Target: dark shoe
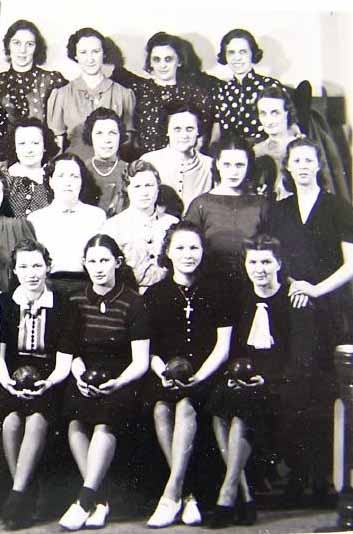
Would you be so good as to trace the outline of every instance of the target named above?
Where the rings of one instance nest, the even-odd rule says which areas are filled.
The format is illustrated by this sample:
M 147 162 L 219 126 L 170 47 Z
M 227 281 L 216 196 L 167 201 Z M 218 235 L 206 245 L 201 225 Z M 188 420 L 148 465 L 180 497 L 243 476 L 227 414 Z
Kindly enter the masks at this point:
M 213 511 L 213 513 L 208 524 L 209 528 L 214 529 L 219 529 L 234 525 L 234 506 L 228 506 L 216 505 Z
M 291 477 L 288 481 L 287 485 L 285 486 L 284 491 L 281 497 L 281 504 L 284 506 L 300 506 L 302 503 L 305 491 L 305 481 L 300 477 Z
M 255 524 L 257 520 L 257 511 L 255 502 L 256 501 L 252 500 L 248 502 L 242 502 L 238 505 L 237 510 L 237 515 L 234 521 L 234 525 L 243 525 L 249 526 Z
M 16 530 L 28 527 L 32 524 L 33 520 L 32 511 L 28 501 L 28 495 L 25 493 L 12 490 L 9 495 L 2 508 L 2 517 L 6 530 Z

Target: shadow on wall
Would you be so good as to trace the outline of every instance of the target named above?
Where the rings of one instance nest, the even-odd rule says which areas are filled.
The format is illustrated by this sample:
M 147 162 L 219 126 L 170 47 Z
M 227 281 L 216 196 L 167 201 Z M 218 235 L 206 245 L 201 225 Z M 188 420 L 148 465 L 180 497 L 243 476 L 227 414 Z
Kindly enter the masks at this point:
M 279 41 L 269 36 L 264 36 L 258 39 L 259 46 L 263 49 L 263 58 L 259 64 L 261 66 L 255 68 L 261 73 L 279 79 L 286 78 L 285 74 L 289 69 L 291 64 L 289 59 L 286 55 L 283 47 Z
M 110 36 L 111 42 L 113 42 L 120 51 L 122 63 L 123 66 L 125 66 L 130 70 L 140 75 L 147 77 L 147 73 L 143 70 L 145 59 L 145 47 L 147 40 L 145 37 L 131 34 L 119 34 L 121 33 Z M 128 58 L 127 64 L 125 64 L 125 58 Z M 134 54 L 130 52 L 134 50 Z

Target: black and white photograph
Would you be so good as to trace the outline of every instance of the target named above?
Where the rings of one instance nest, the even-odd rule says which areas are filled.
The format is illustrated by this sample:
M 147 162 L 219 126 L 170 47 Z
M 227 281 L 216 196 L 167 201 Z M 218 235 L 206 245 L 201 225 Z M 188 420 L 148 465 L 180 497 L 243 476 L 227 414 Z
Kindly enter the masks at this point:
M 352 170 L 353 80 L 353 8 L 346 0 L 285 3 L 277 1 L 238 3 L 225 0 L 198 2 L 87 0 L 0 0 L 0 531 L 41 534 L 82 531 L 134 534 L 156 531 L 174 533 L 298 534 L 353 531 L 353 193 Z

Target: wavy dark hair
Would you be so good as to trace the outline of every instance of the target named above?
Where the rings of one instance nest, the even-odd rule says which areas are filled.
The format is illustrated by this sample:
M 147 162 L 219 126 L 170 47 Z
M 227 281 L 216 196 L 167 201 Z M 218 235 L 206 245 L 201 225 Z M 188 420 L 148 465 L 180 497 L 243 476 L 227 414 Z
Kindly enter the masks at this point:
M 97 234 L 89 239 L 84 248 L 83 254 L 83 258 L 86 258 L 88 250 L 95 247 L 104 247 L 108 249 L 116 260 L 121 260 L 121 265 L 115 270 L 119 271 L 119 274 L 121 281 L 125 282 L 133 289 L 137 291 L 138 287 L 133 271 L 130 267 L 126 264 L 124 254 L 116 242 L 113 238 L 106 234 Z
M 234 29 L 225 34 L 221 40 L 220 46 L 220 50 L 217 56 L 217 60 L 219 64 L 225 65 L 227 64 L 226 55 L 226 49 L 229 43 L 234 39 L 245 39 L 248 43 L 251 50 L 252 56 L 252 63 L 256 64 L 260 62 L 263 56 L 263 51 L 258 45 L 253 35 L 247 30 L 237 28 L 239 29 Z
M 92 131 L 95 124 L 98 120 L 112 120 L 116 122 L 119 131 L 120 137 L 119 146 L 124 142 L 125 138 L 125 128 L 123 123 L 119 117 L 114 110 L 102 107 L 100 107 L 89 114 L 86 119 L 83 127 L 82 138 L 85 144 L 92 146 Z
M 33 127 L 39 129 L 42 133 L 44 148 L 44 152 L 42 162 L 42 166 L 59 153 L 59 148 L 55 140 L 55 136 L 52 130 L 47 127 L 40 119 L 33 117 L 28 117 L 26 118 L 18 119 L 10 129 L 6 137 L 5 142 L 6 154 L 10 165 L 18 160 L 16 150 L 16 132 L 18 128 L 26 128 Z
M 287 119 L 287 126 L 289 127 L 298 122 L 297 114 L 295 106 L 291 97 L 288 91 L 284 88 L 280 86 L 271 86 L 263 89 L 258 96 L 256 103 L 256 108 L 260 100 L 264 98 L 269 98 L 281 100 L 284 102 L 284 110 L 288 112 Z M 258 114 L 258 108 L 257 111 Z
M 204 133 L 205 128 L 202 119 L 201 111 L 197 105 L 193 102 L 181 102 L 173 101 L 166 104 L 161 111 L 160 118 L 161 116 L 161 125 L 165 134 L 167 134 L 170 119 L 173 115 L 187 112 L 195 116 L 197 122 L 198 134 L 201 137 Z
M 221 179 L 216 164 L 216 162 L 220 159 L 222 151 L 227 150 L 240 150 L 246 152 L 248 164 L 246 174 L 240 188 L 244 193 L 252 191 L 255 186 L 252 182 L 253 180 L 253 176 L 255 160 L 255 155 L 252 146 L 243 138 L 232 134 L 228 134 L 222 138 L 218 143 L 214 145 L 212 152 L 213 158 L 213 177 L 215 183 L 220 183 Z
M 288 279 L 288 274 L 287 267 L 282 257 L 282 249 L 280 241 L 276 237 L 265 234 L 258 234 L 252 238 L 243 239 L 241 252 L 242 262 L 242 270 L 244 279 L 248 280 L 245 266 L 245 262 L 247 254 L 247 252 L 252 250 L 261 251 L 265 250 L 271 251 L 273 255 L 280 264 L 280 269 L 278 273 L 278 281 L 281 283 Z
M 44 168 L 44 179 L 43 181 L 49 193 L 48 196 L 50 201 L 52 200 L 54 195 L 50 186 L 50 179 L 54 173 L 57 163 L 61 161 L 72 161 L 76 163 L 80 169 L 80 173 L 82 182 L 79 198 L 84 201 L 88 191 L 92 190 L 93 184 L 93 180 L 84 163 L 79 156 L 73 153 L 65 152 L 56 157 L 49 161 L 47 165 Z
M 67 47 L 67 56 L 74 61 L 77 62 L 76 56 L 77 54 L 77 45 L 81 38 L 91 37 L 95 37 L 100 40 L 102 46 L 103 52 L 103 62 L 105 63 L 108 58 L 108 48 L 105 37 L 98 31 L 90 27 L 86 27 L 80 29 L 71 35 L 68 40 Z
M 203 251 L 203 258 L 202 263 L 204 263 L 204 259 L 206 254 L 206 242 L 204 234 L 200 228 L 195 224 L 190 221 L 183 220 L 170 226 L 166 233 L 162 244 L 161 251 L 158 258 L 158 264 L 162 267 L 167 268 L 170 273 L 171 273 L 173 269 L 171 260 L 168 258 L 167 253 L 171 243 L 173 237 L 176 233 L 181 231 L 194 233 L 199 236 Z
M 286 153 L 282 163 L 282 170 L 284 177 L 284 184 L 287 190 L 296 193 L 296 187 L 295 183 L 291 174 L 288 170 L 288 163 L 291 151 L 296 148 L 301 147 L 307 146 L 315 150 L 319 165 L 319 171 L 317 175 L 317 183 L 320 188 L 324 189 L 328 188 L 324 176 L 325 166 L 325 162 L 323 158 L 321 150 L 318 144 L 307 137 L 299 138 L 292 141 L 287 145 Z
M 132 178 L 136 176 L 139 172 L 151 172 L 155 176 L 158 188 L 160 190 L 161 183 L 161 179 L 159 173 L 155 167 L 149 162 L 142 159 L 139 159 L 132 162 L 128 165 L 127 172 L 123 173 L 122 180 L 122 192 L 124 199 L 124 206 L 128 207 L 129 203 L 128 194 L 127 190 Z M 159 193 L 156 204 L 160 203 L 159 202 Z
M 39 252 L 42 256 L 45 262 L 46 266 L 50 268 L 52 261 L 49 253 L 46 247 L 39 242 L 35 240 L 29 239 L 25 239 L 18 242 L 15 246 L 11 254 L 11 266 L 13 270 L 16 266 L 17 254 L 20 252 L 30 252 L 35 251 Z
M 150 73 L 152 71 L 151 62 L 151 57 L 153 49 L 158 46 L 170 46 L 175 52 L 178 57 L 180 64 L 178 70 L 182 68 L 186 63 L 185 52 L 185 48 L 182 40 L 177 36 L 161 31 L 153 35 L 147 42 L 145 50 L 146 50 L 146 56 L 144 68 L 145 71 Z
M 41 65 L 45 63 L 47 58 L 47 47 L 46 42 L 44 38 L 39 30 L 35 24 L 30 21 L 24 19 L 20 19 L 10 25 L 3 39 L 4 48 L 6 57 L 10 62 L 10 48 L 9 50 L 10 41 L 18 30 L 27 30 L 33 34 L 36 44 L 33 59 L 33 63 L 36 65 Z

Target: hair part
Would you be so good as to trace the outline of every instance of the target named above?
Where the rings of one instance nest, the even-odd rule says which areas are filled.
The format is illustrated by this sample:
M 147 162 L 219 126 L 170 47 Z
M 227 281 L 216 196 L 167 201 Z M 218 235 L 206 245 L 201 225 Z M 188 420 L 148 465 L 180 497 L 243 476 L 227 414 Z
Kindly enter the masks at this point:
M 281 248 L 280 241 L 276 238 L 267 234 L 259 234 L 252 238 L 244 239 L 242 245 L 242 254 L 244 261 L 246 260 L 247 252 L 251 250 L 255 250 L 260 251 L 267 250 L 271 251 L 278 262 L 282 262 Z
M 222 140 L 213 146 L 213 175 L 215 183 L 221 183 L 221 178 L 217 168 L 216 163 L 221 157 L 222 152 L 226 150 L 236 150 L 245 151 L 247 158 L 247 170 L 243 181 L 239 187 L 243 191 L 251 190 L 252 185 L 251 182 L 253 175 L 255 160 L 255 154 L 251 144 L 243 138 L 233 134 L 229 134 L 220 139 Z
M 204 133 L 204 124 L 202 120 L 201 110 L 199 108 L 196 103 L 190 102 L 180 102 L 174 101 L 169 103 L 164 106 L 161 112 L 161 124 L 166 134 L 168 130 L 169 124 L 171 117 L 177 114 L 185 113 L 189 113 L 196 118 L 198 132 L 198 136 L 202 136 Z
M 10 62 L 10 42 L 14 35 L 20 30 L 28 30 L 33 34 L 36 44 L 34 53 L 33 60 L 34 65 L 41 65 L 45 63 L 47 58 L 47 47 L 46 42 L 44 38 L 36 25 L 32 22 L 24 19 L 20 19 L 10 25 L 3 39 L 4 48 L 6 57 Z
M 317 157 L 319 166 L 319 170 L 317 174 L 317 183 L 319 187 L 325 189 L 326 187 L 326 182 L 324 177 L 325 165 L 321 150 L 318 144 L 307 137 L 303 137 L 301 138 L 295 139 L 287 145 L 286 153 L 283 159 L 282 164 L 282 172 L 284 176 L 284 184 L 287 190 L 291 192 L 296 192 L 296 186 L 293 178 L 291 174 L 288 169 L 288 164 L 291 151 L 299 147 L 309 147 L 314 149 Z
M 251 51 L 252 57 L 252 63 L 256 64 L 260 62 L 263 56 L 263 51 L 258 45 L 253 35 L 247 30 L 238 28 L 239 29 L 234 29 L 225 34 L 221 40 L 220 46 L 220 50 L 217 56 L 217 60 L 219 64 L 225 65 L 227 64 L 226 55 L 226 49 L 230 42 L 234 39 L 244 39 L 247 41 Z
M 284 110 L 288 113 L 287 118 L 287 126 L 290 127 L 298 122 L 296 110 L 295 106 L 291 97 L 288 91 L 282 86 L 277 85 L 275 86 L 271 86 L 264 88 L 258 96 L 256 106 L 257 107 L 260 100 L 264 98 L 276 99 L 284 102 Z
M 163 32 L 158 32 L 151 37 L 147 42 L 145 50 L 146 50 L 146 56 L 144 68 L 145 71 L 150 73 L 152 70 L 151 61 L 151 57 L 153 49 L 158 46 L 169 46 L 173 49 L 177 56 L 180 64 L 178 70 L 184 66 L 186 62 L 184 55 L 185 55 L 185 51 L 182 40 L 179 37 L 162 31 Z
M 67 56 L 73 61 L 77 62 L 77 45 L 79 41 L 83 38 L 95 37 L 100 41 L 102 46 L 103 52 L 103 62 L 105 63 L 107 60 L 108 53 L 106 40 L 104 36 L 98 31 L 90 27 L 86 27 L 80 29 L 71 35 L 68 40 L 67 47 Z
M 17 256 L 19 252 L 35 252 L 33 251 L 39 252 L 42 256 L 47 267 L 50 268 L 52 261 L 49 252 L 45 246 L 39 242 L 35 240 L 31 239 L 22 240 L 16 244 L 11 254 L 11 266 L 14 270 L 16 266 Z

